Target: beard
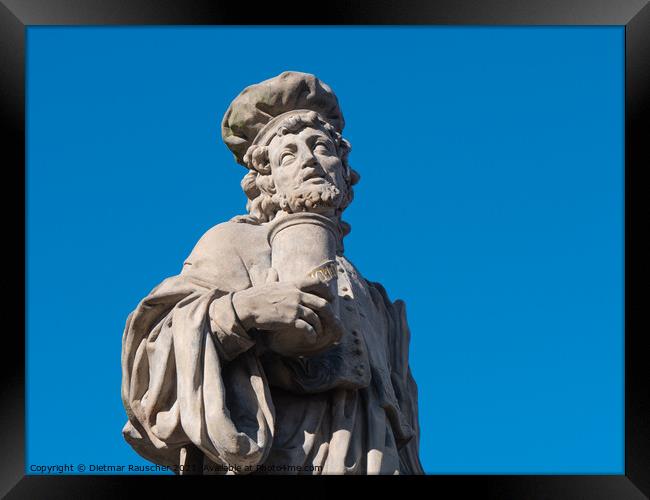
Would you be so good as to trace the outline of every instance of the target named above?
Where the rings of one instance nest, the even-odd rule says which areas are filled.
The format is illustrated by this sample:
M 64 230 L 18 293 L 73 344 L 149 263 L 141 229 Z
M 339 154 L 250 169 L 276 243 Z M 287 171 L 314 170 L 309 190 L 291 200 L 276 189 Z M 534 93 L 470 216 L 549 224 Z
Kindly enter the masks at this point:
M 327 181 L 319 184 L 315 184 L 307 181 L 301 184 L 289 194 L 278 194 L 274 195 L 281 209 L 289 213 L 306 212 L 323 212 L 334 209 L 335 210 L 340 207 L 343 194 L 341 190 Z

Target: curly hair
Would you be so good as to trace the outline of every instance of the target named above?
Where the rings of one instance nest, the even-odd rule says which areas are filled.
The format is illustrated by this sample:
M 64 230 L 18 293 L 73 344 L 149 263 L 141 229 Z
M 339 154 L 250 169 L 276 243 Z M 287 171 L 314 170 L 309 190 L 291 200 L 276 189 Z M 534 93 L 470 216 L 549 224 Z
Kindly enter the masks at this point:
M 241 181 L 242 188 L 248 199 L 246 207 L 249 214 L 248 221 L 257 223 L 268 222 L 274 218 L 278 211 L 286 209 L 286 202 L 277 193 L 271 173 L 268 145 L 252 145 L 245 154 L 244 161 L 250 170 Z M 289 116 L 276 126 L 275 135 L 281 136 L 290 133 L 297 133 L 308 126 L 321 128 L 329 134 L 336 147 L 337 154 L 341 161 L 344 169 L 343 176 L 346 183 L 343 199 L 336 213 L 339 219 L 342 212 L 351 202 L 353 198 L 353 187 L 360 179 L 359 174 L 348 165 L 348 155 L 351 149 L 350 143 L 328 123 L 321 118 L 316 112 L 311 111 Z M 340 221 L 344 235 L 349 231 L 349 225 Z

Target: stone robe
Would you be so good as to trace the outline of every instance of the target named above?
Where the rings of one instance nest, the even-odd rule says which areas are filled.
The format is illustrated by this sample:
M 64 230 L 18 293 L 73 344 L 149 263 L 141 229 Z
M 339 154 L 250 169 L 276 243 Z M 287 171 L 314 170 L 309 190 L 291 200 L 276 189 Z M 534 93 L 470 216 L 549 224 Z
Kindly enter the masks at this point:
M 127 319 L 122 342 L 122 396 L 128 419 L 122 434 L 141 456 L 160 465 L 179 466 L 181 450 L 193 445 L 201 451 L 205 473 L 220 473 L 229 465 L 231 473 L 376 474 L 422 474 L 418 451 L 417 389 L 408 364 L 409 333 L 403 301 L 390 302 L 382 286 L 364 280 L 345 256 L 337 255 L 338 285 L 344 334 L 338 346 L 311 358 L 288 358 L 263 350 L 253 334 L 245 331 L 239 323 L 231 302 L 233 292 L 265 283 L 270 264 L 270 248 L 266 240 L 266 225 L 232 221 L 212 227 L 199 241 L 178 275 L 164 280 L 145 297 Z

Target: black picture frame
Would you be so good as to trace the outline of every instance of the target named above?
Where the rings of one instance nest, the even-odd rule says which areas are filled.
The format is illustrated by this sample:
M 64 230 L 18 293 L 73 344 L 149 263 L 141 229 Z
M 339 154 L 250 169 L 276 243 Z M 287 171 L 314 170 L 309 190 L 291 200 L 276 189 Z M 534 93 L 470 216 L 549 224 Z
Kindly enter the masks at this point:
M 311 14 L 300 2 L 246 4 L 242 2 L 147 0 L 0 0 L 0 71 L 5 175 L 13 174 L 12 184 L 6 184 L 3 214 L 15 223 L 6 266 L 17 271 L 18 290 L 5 303 L 5 314 L 20 319 L 25 303 L 25 239 L 25 218 L 15 217 L 17 203 L 25 208 L 25 28 L 37 25 L 335 25 L 358 24 L 381 25 L 406 24 L 462 25 L 625 25 L 625 468 L 625 475 L 526 475 L 428 476 L 417 478 L 363 478 L 369 483 L 378 483 L 385 493 L 405 491 L 405 480 L 425 481 L 430 495 L 442 490 L 453 491 L 454 498 L 470 495 L 475 498 L 514 499 L 638 499 L 650 497 L 650 381 L 645 365 L 648 325 L 645 304 L 640 292 L 649 282 L 647 259 L 649 247 L 644 236 L 649 214 L 644 198 L 648 190 L 642 171 L 650 165 L 649 115 L 650 75 L 650 7 L 647 0 L 462 0 L 390 2 L 330 2 Z M 10 498 L 89 498 L 126 496 L 138 486 L 163 489 L 167 496 L 179 491 L 186 493 L 187 481 L 168 476 L 25 476 L 25 339 L 15 332 L 25 331 L 24 316 L 17 329 L 4 331 L 4 359 L 1 365 L 3 422 L 0 428 L 0 441 L 3 445 L 3 464 L 0 474 L 0 492 Z M 288 478 L 255 479 L 264 485 L 279 482 L 284 494 L 313 495 L 326 482 L 351 485 L 346 478 L 309 478 L 319 485 L 287 483 Z M 251 478 L 232 478 L 231 487 L 248 488 Z M 18 196 L 17 200 L 5 195 L 10 192 Z

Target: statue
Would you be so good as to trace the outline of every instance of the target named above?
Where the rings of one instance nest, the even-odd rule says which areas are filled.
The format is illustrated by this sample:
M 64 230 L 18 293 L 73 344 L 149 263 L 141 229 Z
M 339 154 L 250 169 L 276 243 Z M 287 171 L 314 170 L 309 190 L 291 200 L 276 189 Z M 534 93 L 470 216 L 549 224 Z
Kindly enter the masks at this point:
M 147 295 L 127 319 L 122 342 L 122 397 L 128 419 L 122 433 L 127 441 L 143 458 L 185 474 L 420 474 L 417 388 L 408 364 L 409 333 L 403 301 L 390 301 L 382 285 L 365 280 L 343 254 L 343 239 L 351 228 L 340 217 L 353 198 L 352 187 L 360 178 L 347 162 L 350 144 L 340 135 L 345 123 L 333 90 L 310 73 L 286 72 L 243 90 L 231 104 L 222 121 L 222 136 L 237 162 L 248 169 L 241 184 L 247 196 L 247 214 L 210 228 L 200 239 L 177 275 L 164 280 Z

